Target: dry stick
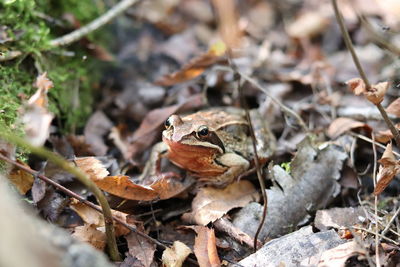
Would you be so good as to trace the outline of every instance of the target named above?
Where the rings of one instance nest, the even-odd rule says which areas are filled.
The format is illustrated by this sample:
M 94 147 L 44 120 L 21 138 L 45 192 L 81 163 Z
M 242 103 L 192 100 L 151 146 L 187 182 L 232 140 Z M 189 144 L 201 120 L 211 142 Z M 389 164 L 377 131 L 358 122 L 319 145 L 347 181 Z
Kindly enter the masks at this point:
M 72 43 L 80 39 L 87 34 L 96 30 L 110 21 L 116 17 L 125 10 L 132 5 L 138 2 L 138 0 L 124 0 L 112 7 L 112 8 L 102 15 L 88 24 L 72 32 L 54 40 L 50 41 L 50 45 L 54 47 L 60 46 L 64 46 Z
M 76 179 L 80 181 L 84 185 L 95 195 L 99 203 L 102 208 L 103 216 L 104 216 L 107 244 L 110 256 L 113 261 L 120 261 L 120 257 L 117 246 L 116 241 L 111 211 L 108 203 L 105 197 L 100 189 L 95 185 L 93 181 L 88 178 L 80 169 L 72 165 L 62 157 L 48 150 L 43 147 L 34 146 L 29 143 L 20 137 L 7 133 L 3 131 L 0 131 L 0 137 L 9 142 L 16 145 L 24 148 L 28 150 L 32 153 L 45 158 L 58 166 L 64 170 L 74 175 Z
M 382 232 L 381 231 L 381 235 L 385 236 L 385 234 L 389 231 L 391 226 L 395 219 L 399 216 L 400 212 L 400 206 L 395 213 L 389 221 Z
M 243 78 L 254 86 L 260 90 L 265 94 L 275 103 L 281 108 L 283 112 L 290 116 L 294 117 L 305 132 L 310 132 L 308 128 L 302 118 L 294 111 L 285 105 L 277 99 L 271 95 L 268 91 L 257 82 L 253 79 L 247 75 L 237 70 L 237 73 Z
M 380 240 L 378 234 L 379 233 L 378 228 L 378 207 L 377 209 L 378 201 L 378 195 L 375 195 L 374 200 L 374 205 L 375 225 L 375 252 L 376 262 L 376 266 L 380 267 L 379 250 L 379 242 Z M 377 168 L 377 153 L 375 143 L 375 137 L 374 133 L 371 133 L 373 142 L 372 145 L 374 158 L 373 159 L 374 163 L 373 168 L 373 180 L 374 188 L 376 188 L 377 180 L 376 174 Z
M 263 199 L 263 212 L 261 220 L 254 237 L 253 245 L 254 247 L 254 251 L 257 251 L 258 237 L 264 224 L 267 214 L 267 209 L 268 201 L 265 184 L 263 178 L 262 168 L 260 164 L 256 144 L 257 142 L 254 131 L 254 128 L 251 120 L 248 106 L 243 94 L 243 90 L 241 82 L 241 78 L 238 79 L 238 84 L 239 96 L 245 111 L 247 122 L 248 120 L 252 140 L 252 144 L 255 157 L 255 164 L 257 176 L 259 181 L 262 193 Z
M 353 47 L 351 39 L 347 30 L 344 24 L 343 18 L 338 8 L 336 0 L 332 0 L 332 4 L 334 9 L 335 15 L 341 31 L 348 50 L 349 50 L 352 56 L 353 60 L 360 75 L 366 87 L 366 90 L 369 91 L 371 86 L 367 77 L 362 67 Z M 400 134 L 398 130 L 397 130 L 392 122 L 389 118 L 383 106 L 379 102 L 376 106 L 381 114 L 385 122 L 394 136 L 397 146 L 400 147 Z
M 382 46 L 392 53 L 398 55 L 396 56 L 400 56 L 400 48 L 393 44 L 385 40 L 385 38 L 380 34 L 374 30 L 370 23 L 364 15 L 358 15 L 361 22 L 363 26 L 367 29 L 368 33 L 370 33 L 371 37 L 375 43 Z
M 64 46 L 72 43 L 80 39 L 86 35 L 96 30 L 111 21 L 121 13 L 134 4 L 135 4 L 140 0 L 123 0 L 117 4 L 110 9 L 105 13 L 99 17 L 88 24 L 74 31 L 59 38 L 50 41 L 50 46 L 53 47 Z M 20 51 L 16 50 L 14 51 L 10 51 L 6 53 L 0 55 L 0 62 L 11 60 L 24 54 Z
M 40 179 L 53 186 L 67 195 L 76 199 L 82 203 L 99 212 L 102 213 L 102 211 L 98 206 L 87 200 L 82 197 L 74 192 L 57 183 L 49 178 L 43 175 L 39 174 L 39 172 L 31 169 L 19 163 L 8 158 L 0 153 L 0 159 L 7 162 L 32 175 Z M 135 226 L 130 225 L 125 222 L 117 217 L 113 216 L 112 215 L 112 219 L 125 227 L 131 231 L 145 238 L 159 246 L 163 248 L 168 248 L 164 244 L 137 230 Z

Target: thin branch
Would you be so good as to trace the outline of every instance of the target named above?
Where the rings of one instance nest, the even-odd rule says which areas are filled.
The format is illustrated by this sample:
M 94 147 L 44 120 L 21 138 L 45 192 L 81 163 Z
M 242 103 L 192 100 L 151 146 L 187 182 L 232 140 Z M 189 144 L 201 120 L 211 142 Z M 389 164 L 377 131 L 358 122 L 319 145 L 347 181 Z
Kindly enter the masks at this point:
M 375 250 L 376 266 L 379 267 L 381 266 L 379 256 L 379 244 L 380 240 L 378 234 L 379 234 L 378 223 L 378 207 L 377 209 L 378 203 L 378 195 L 375 195 L 374 200 L 374 207 L 375 227 Z M 377 168 L 377 153 L 375 143 L 375 137 L 374 133 L 371 133 L 373 142 L 372 144 L 374 159 L 373 158 L 374 163 L 373 168 L 373 178 L 374 188 L 376 188 L 377 180 L 376 174 Z
M 332 2 L 337 22 L 338 22 L 341 31 L 346 45 L 352 56 L 353 60 L 360 75 L 366 86 L 367 90 L 369 90 L 371 86 L 364 71 L 356 54 L 353 46 L 352 43 L 350 36 L 344 23 L 343 17 L 338 8 L 337 2 L 336 0 L 332 0 Z
M 63 46 L 70 44 L 80 39 L 84 36 L 96 30 L 109 22 L 132 5 L 138 2 L 138 0 L 123 0 L 117 4 L 110 9 L 105 13 L 99 17 L 88 24 L 72 32 L 54 40 L 50 41 L 50 45 L 54 47 Z
M 258 237 L 261 231 L 265 221 L 267 214 L 267 209 L 268 201 L 265 184 L 263 177 L 263 172 L 258 155 L 257 148 L 257 142 L 256 137 L 254 132 L 254 128 L 252 123 L 248 106 L 243 93 L 242 75 L 240 74 L 237 67 L 231 60 L 231 49 L 228 52 L 228 58 L 230 65 L 232 69 L 235 74 L 239 74 L 238 85 L 239 96 L 241 104 L 245 112 L 246 118 L 249 124 L 249 128 L 250 134 L 252 141 L 253 150 L 254 154 L 254 159 L 257 176 L 261 189 L 263 200 L 263 213 L 258 227 L 254 237 L 253 245 L 254 251 L 257 251 L 259 242 Z
M 337 2 L 336 0 L 332 0 L 332 4 L 334 9 L 335 15 L 347 47 L 351 54 L 354 62 L 359 73 L 366 87 L 366 90 L 369 91 L 371 86 L 364 71 L 356 54 L 349 34 L 344 24 L 343 18 L 338 8 Z M 379 102 L 376 106 L 381 114 L 382 117 L 392 133 L 396 142 L 397 146 L 400 147 L 400 133 L 396 128 L 393 123 L 389 118 L 383 106 Z
M 8 61 L 16 58 L 22 55 L 23 53 L 20 51 L 17 50 L 13 51 L 9 51 L 4 53 L 0 53 L 0 62 Z
M 123 0 L 117 4 L 110 9 L 105 13 L 88 24 L 74 31 L 63 36 L 50 41 L 50 46 L 51 48 L 68 45 L 80 39 L 90 33 L 98 29 L 104 25 L 108 23 L 131 6 L 137 3 L 140 0 Z M 20 56 L 24 53 L 15 49 L 14 51 L 10 51 L 0 55 L 0 62 L 11 60 Z
M 399 216 L 400 212 L 400 206 L 395 213 L 389 221 L 382 232 L 380 233 L 384 236 L 389 230 L 391 226 L 395 220 Z
M 97 200 L 102 208 L 103 216 L 104 216 L 107 244 L 111 259 L 114 261 L 120 261 L 120 257 L 117 246 L 116 242 L 115 233 L 111 211 L 107 200 L 101 190 L 96 186 L 94 182 L 87 177 L 81 170 L 70 163 L 60 156 L 50 151 L 43 147 L 34 146 L 29 143 L 20 137 L 7 133 L 3 130 L 4 131 L 0 131 L 0 137 L 9 142 L 16 145 L 24 148 L 34 154 L 45 158 L 51 162 L 55 164 L 64 170 L 74 175 L 76 179 L 80 181 L 84 185 L 96 196 Z
M 260 90 L 265 94 L 275 103 L 281 108 L 283 112 L 290 116 L 294 117 L 305 132 L 310 132 L 308 128 L 302 118 L 294 111 L 285 105 L 273 96 L 263 87 L 256 81 L 247 75 L 237 70 L 237 73 L 243 78 L 254 86 Z
M 383 47 L 394 54 L 395 54 L 400 57 L 400 48 L 393 44 L 389 42 L 380 34 L 374 30 L 370 23 L 364 15 L 359 15 L 359 18 L 362 24 L 370 35 L 373 41 L 377 44 Z
M 49 178 L 41 174 L 37 171 L 35 171 L 19 163 L 8 158 L 0 153 L 0 159 L 7 162 L 32 175 L 40 179 L 53 186 L 67 195 L 71 197 L 76 199 L 82 203 L 99 212 L 102 213 L 102 209 L 98 206 L 87 200 L 82 197 L 74 192 L 57 183 Z M 119 218 L 112 215 L 112 219 L 125 227 L 129 230 L 133 232 L 163 248 L 167 248 L 166 246 L 157 240 L 139 231 L 138 231 L 136 227 L 128 224 Z

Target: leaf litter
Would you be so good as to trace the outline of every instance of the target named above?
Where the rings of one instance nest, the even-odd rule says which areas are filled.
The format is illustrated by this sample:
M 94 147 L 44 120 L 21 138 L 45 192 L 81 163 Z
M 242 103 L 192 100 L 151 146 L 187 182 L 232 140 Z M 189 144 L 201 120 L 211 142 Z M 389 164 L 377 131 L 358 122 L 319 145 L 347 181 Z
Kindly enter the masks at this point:
M 372 35 L 363 28 L 359 14 L 365 15 L 387 42 L 399 47 L 398 39 L 393 33 L 400 29 L 398 2 L 390 0 L 347 3 L 339 0 L 339 5 L 356 47 L 356 51 L 371 82 L 370 89 L 359 76 L 343 43 L 330 2 L 313 0 L 299 5 L 264 2 L 174 0 L 170 1 L 139 1 L 138 7 L 128 12 L 130 21 L 123 15 L 111 25 L 119 30 L 113 34 L 115 46 L 106 48 L 86 39 L 81 45 L 94 48 L 96 57 L 105 61 L 112 60 L 98 89 L 95 110 L 84 127 L 67 136 L 61 129 L 63 119 L 48 111 L 54 99 L 46 95 L 53 84 L 44 72 L 39 75 L 35 84 L 38 89 L 21 109 L 21 121 L 24 125 L 27 139 L 33 144 L 48 146 L 85 172 L 106 194 L 114 216 L 135 227 L 139 232 L 162 242 L 167 247 L 164 251 L 152 241 L 115 223 L 121 254 L 126 256 L 120 266 L 180 266 L 197 261 L 200 266 L 220 266 L 228 261 L 242 265 L 296 263 L 306 265 L 344 266 L 347 262 L 364 263 L 369 259 L 375 262 L 374 253 L 363 248 L 374 245 L 373 227 L 378 223 L 385 261 L 389 263 L 399 258 L 398 221 L 390 219 L 396 215 L 396 197 L 399 191 L 397 147 L 390 142 L 393 137 L 374 105 L 382 105 L 392 119 L 400 116 L 396 60 L 390 48 L 375 44 Z M 185 114 L 212 107 L 239 106 L 237 88 L 239 77 L 232 70 L 232 65 L 255 80 L 271 95 L 265 94 L 242 80 L 245 98 L 252 109 L 258 108 L 278 140 L 277 149 L 269 166 L 264 167 L 268 200 L 266 221 L 258 241 L 263 247 L 253 254 L 251 243 L 261 219 L 260 188 L 253 172 L 224 188 L 204 187 L 197 183 L 189 172 L 178 169 L 165 159 L 160 162 L 160 173 L 142 180 L 138 179 L 154 143 L 159 142 L 165 120 L 172 114 Z M 75 237 L 103 250 L 105 245 L 104 220 L 100 214 L 34 177 L 13 168 L 9 176 L 19 192 L 34 202 L 40 214 L 51 222 L 70 227 Z M 42 159 L 31 158 L 28 165 L 93 202 L 95 198 L 70 175 Z M 385 144 L 377 147 L 379 170 L 373 175 L 374 158 L 371 139 Z M 306 122 L 309 132 L 301 131 L 297 119 L 284 109 L 289 108 Z M 381 199 L 376 219 L 372 207 L 374 193 Z M 12 155 L 14 150 L 1 142 L 0 153 Z M 352 186 L 345 186 L 349 170 L 351 171 Z M 372 180 L 375 174 L 378 180 L 374 188 Z M 75 218 L 68 223 L 63 219 L 69 216 Z M 184 231 L 192 228 L 197 236 Z M 293 19 L 281 20 L 282 14 Z M 344 87 L 346 82 L 354 95 Z

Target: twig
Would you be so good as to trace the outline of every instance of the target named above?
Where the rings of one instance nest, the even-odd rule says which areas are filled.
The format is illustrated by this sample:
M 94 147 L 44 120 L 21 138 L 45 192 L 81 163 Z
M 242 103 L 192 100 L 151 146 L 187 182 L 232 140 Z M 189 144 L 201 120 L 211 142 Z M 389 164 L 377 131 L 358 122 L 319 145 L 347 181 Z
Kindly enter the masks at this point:
M 61 37 L 51 40 L 49 44 L 51 48 L 68 45 L 80 39 L 86 35 L 96 30 L 106 24 L 112 20 L 131 6 L 137 3 L 140 0 L 123 0 L 117 4 L 110 9 L 105 13 L 88 24 L 76 30 Z M 20 51 L 16 50 L 14 51 L 10 51 L 4 54 L 0 55 L 0 62 L 11 60 L 24 54 Z
M 11 60 L 20 56 L 23 54 L 21 51 L 15 50 L 17 51 L 9 51 L 4 53 L 0 53 L 0 62 L 2 62 L 6 61 Z
M 45 158 L 51 162 L 55 164 L 64 170 L 74 175 L 76 179 L 80 181 L 84 185 L 96 196 L 97 200 L 102 208 L 103 216 L 104 216 L 107 244 L 111 259 L 114 261 L 120 261 L 120 256 L 117 247 L 112 217 L 111 210 L 107 201 L 101 190 L 95 185 L 93 181 L 88 178 L 80 169 L 74 166 L 60 156 L 50 151 L 43 147 L 34 146 L 29 143 L 20 137 L 13 135 L 2 130 L 0 133 L 0 137 L 9 142 L 18 146 L 22 147 L 26 149 L 32 153 Z
M 387 148 L 386 147 L 378 142 L 374 141 L 371 139 L 367 137 L 350 131 L 349 134 L 354 136 L 365 141 L 370 143 L 374 143 L 377 146 L 383 149 Z M 398 157 L 400 157 L 400 154 L 395 151 L 393 151 L 393 154 L 397 156 Z
M 367 90 L 369 90 L 371 86 L 364 71 L 356 54 L 349 34 L 345 25 L 344 26 L 344 21 L 342 16 L 338 8 L 338 6 L 336 0 L 332 0 L 332 2 L 337 22 L 338 22 L 341 31 L 347 48 L 350 52 L 357 69 L 360 75 L 366 86 Z
M 237 73 L 243 78 L 254 86 L 260 90 L 265 94 L 275 103 L 287 114 L 293 117 L 297 120 L 299 124 L 305 132 L 309 132 L 309 130 L 305 123 L 299 115 L 294 111 L 285 105 L 273 96 L 263 87 L 256 81 L 247 75 L 237 70 Z
M 384 236 L 389 230 L 391 226 L 395 219 L 399 216 L 400 212 L 400 206 L 395 213 L 387 224 L 384 229 L 384 230 L 380 233 Z
M 358 230 L 360 230 L 368 233 L 374 235 L 375 235 L 377 234 L 373 231 L 360 227 L 355 226 L 351 226 L 351 228 Z M 387 241 L 392 242 L 394 244 L 399 245 L 399 242 L 397 242 L 391 239 L 381 235 L 382 234 L 378 234 L 379 237 L 386 240 Z
M 335 15 L 341 31 L 345 42 L 347 47 L 351 54 L 354 62 L 359 73 L 366 87 L 366 90 L 369 91 L 371 86 L 367 77 L 365 73 L 355 52 L 351 39 L 347 30 L 344 24 L 343 18 L 338 8 L 336 0 L 332 0 L 332 4 L 334 9 Z M 392 133 L 395 139 L 397 146 L 400 147 L 400 133 L 395 127 L 393 123 L 389 118 L 385 110 L 379 102 L 376 106 L 381 114 L 385 122 Z
M 32 170 L 21 164 L 8 158 L 0 153 L 0 159 L 7 162 L 32 175 L 40 179 L 53 186 L 67 195 L 76 199 L 82 203 L 99 212 L 102 213 L 102 209 L 98 206 L 87 200 L 82 197 L 74 192 L 57 183 L 49 178 L 41 174 L 37 171 Z M 152 238 L 149 236 L 137 230 L 135 226 L 130 225 L 125 222 L 117 217 L 113 216 L 112 215 L 112 219 L 125 227 L 131 231 L 134 232 L 144 238 L 145 238 L 159 246 L 165 249 L 167 247 L 157 240 Z
M 139 0 L 123 0 L 117 4 L 105 13 L 99 17 L 88 24 L 72 32 L 54 40 L 50 41 L 50 45 L 54 47 L 63 46 L 70 44 L 80 39 L 84 36 L 96 30 L 109 22 L 129 7 L 137 2 Z
M 362 24 L 367 30 L 374 42 L 380 45 L 388 50 L 394 54 L 397 54 L 395 55 L 400 56 L 400 48 L 393 44 L 385 40 L 385 38 L 380 34 L 374 30 L 370 23 L 364 15 L 359 15 L 359 18 Z
M 375 195 L 374 200 L 374 205 L 375 225 L 375 247 L 376 267 L 380 267 L 379 250 L 379 242 L 380 240 L 378 234 L 379 234 L 378 223 L 378 207 L 377 209 L 378 201 L 378 195 Z M 377 180 L 376 174 L 377 168 L 377 153 L 375 143 L 375 137 L 374 133 L 371 133 L 373 142 L 372 145 L 374 158 L 373 159 L 374 164 L 373 167 L 373 178 L 374 188 L 376 188 Z
M 239 96 L 242 106 L 245 111 L 246 119 L 249 124 L 250 136 L 251 136 L 254 155 L 254 159 L 257 176 L 261 189 L 263 200 L 263 212 L 261 220 L 254 237 L 253 246 L 255 252 L 258 248 L 258 237 L 264 224 L 267 214 L 267 210 L 268 200 L 266 192 L 266 189 L 263 177 L 263 172 L 259 159 L 257 149 L 257 142 L 255 134 L 253 125 L 251 119 L 248 106 L 243 93 L 243 89 L 241 81 L 242 76 L 239 72 L 236 66 L 230 59 L 231 58 L 229 55 L 228 59 L 232 68 L 235 73 L 239 74 L 238 85 Z M 227 54 L 230 55 L 230 53 Z

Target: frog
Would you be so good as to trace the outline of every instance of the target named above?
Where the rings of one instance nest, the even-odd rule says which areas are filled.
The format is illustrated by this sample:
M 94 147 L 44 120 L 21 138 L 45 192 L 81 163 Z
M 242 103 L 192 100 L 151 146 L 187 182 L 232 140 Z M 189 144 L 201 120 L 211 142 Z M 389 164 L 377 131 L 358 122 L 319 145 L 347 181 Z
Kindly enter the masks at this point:
M 255 158 L 253 145 L 248 122 L 244 110 L 240 108 L 226 107 L 203 110 L 184 116 L 173 114 L 165 121 L 165 129 L 162 133 L 162 141 L 153 147 L 149 160 L 141 176 L 154 175 L 159 172 L 161 158 L 166 158 L 175 165 L 189 172 L 203 184 L 223 188 L 230 184 L 247 172 L 254 170 L 254 162 Z M 249 110 L 257 143 L 256 147 L 259 160 L 263 165 L 273 155 L 276 145 L 276 140 L 272 132 L 267 125 L 266 120 L 262 118 L 257 109 Z

